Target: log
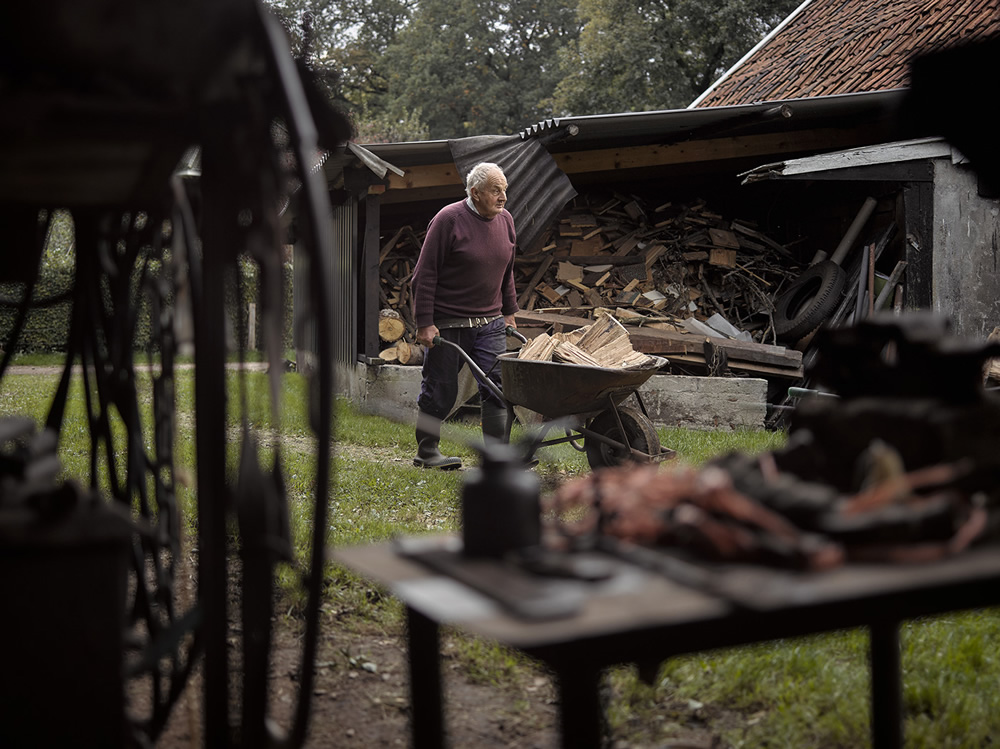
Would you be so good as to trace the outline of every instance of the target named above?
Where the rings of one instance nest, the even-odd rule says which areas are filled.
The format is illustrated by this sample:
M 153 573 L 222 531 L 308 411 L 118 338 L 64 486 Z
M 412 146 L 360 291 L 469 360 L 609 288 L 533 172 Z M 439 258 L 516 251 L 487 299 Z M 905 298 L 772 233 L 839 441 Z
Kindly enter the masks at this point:
M 730 249 L 712 248 L 709 253 L 709 262 L 711 265 L 729 268 L 735 267 L 737 255 L 736 251 Z
M 546 333 L 542 333 L 529 341 L 520 351 L 517 358 L 520 359 L 544 361 L 550 361 L 552 357 L 552 353 L 556 345 L 557 340 Z
M 717 247 L 737 250 L 740 247 L 739 242 L 734 233 L 730 230 L 713 228 L 709 228 L 709 234 L 713 243 Z
M 563 341 L 556 345 L 554 353 L 554 358 L 571 363 L 589 366 L 602 366 L 599 362 L 577 346 L 569 342 Z
M 380 352 L 379 358 L 387 362 L 394 362 L 398 360 L 397 349 L 396 345 L 385 349 Z
M 423 364 L 424 354 L 423 347 L 419 345 L 403 341 L 396 345 L 397 359 L 400 365 L 413 366 L 419 366 Z
M 528 284 L 522 292 L 518 299 L 518 306 L 524 308 L 532 297 L 536 286 L 540 281 L 551 265 L 553 261 L 553 256 L 547 255 L 539 265 Z
M 405 333 L 406 327 L 401 315 L 397 310 L 389 308 L 384 308 L 379 312 L 378 330 L 380 338 L 387 343 L 391 343 L 399 340 Z

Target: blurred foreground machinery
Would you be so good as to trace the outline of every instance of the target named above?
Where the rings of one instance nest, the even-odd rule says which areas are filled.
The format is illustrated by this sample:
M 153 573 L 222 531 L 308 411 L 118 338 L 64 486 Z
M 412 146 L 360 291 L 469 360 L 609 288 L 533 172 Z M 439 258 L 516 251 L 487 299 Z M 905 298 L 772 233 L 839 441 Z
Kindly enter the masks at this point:
M 330 283 L 327 273 L 309 273 L 318 343 L 312 386 L 317 447 L 313 545 L 308 559 L 293 559 L 286 534 L 287 520 L 278 445 L 272 467 L 259 466 L 257 445 L 246 425 L 238 468 L 226 450 L 228 297 L 239 289 L 239 261 L 257 265 L 271 383 L 271 418 L 278 421 L 282 323 L 280 211 L 293 200 L 305 255 L 315 269 L 331 251 L 331 217 L 326 182 L 312 166 L 317 154 L 349 139 L 349 123 L 325 105 L 304 65 L 292 58 L 283 27 L 254 0 L 201 3 L 41 0 L 0 10 L 0 300 L 14 315 L 12 330 L 3 342 L 0 378 L 7 369 L 29 312 L 66 302 L 72 309 L 65 367 L 42 430 L 15 417 L 0 423 L 0 592 L 5 612 L 0 628 L 0 746 L 149 746 L 155 743 L 196 667 L 203 673 L 203 740 L 207 746 L 301 746 L 306 735 L 316 646 L 330 455 L 332 389 Z M 296 565 L 308 594 L 299 699 L 287 728 L 276 728 L 268 707 L 267 682 L 273 571 L 280 561 Z M 181 343 L 193 346 L 196 369 L 197 545 L 182 546 L 175 458 L 175 356 Z M 89 475 L 60 483 L 56 450 L 73 387 L 83 386 L 90 445 Z M 44 291 L 38 283 L 43 251 L 56 211 L 71 213 L 75 238 L 75 277 L 67 290 Z M 238 674 L 229 673 L 227 581 L 235 568 L 243 578 Z M 194 184 L 173 174 L 186 151 L 201 149 L 201 179 Z M 137 345 L 148 338 L 149 376 L 138 376 L 132 363 Z M 178 584 L 190 559 L 198 582 L 194 600 Z M 146 696 L 126 709 L 126 693 Z M 229 538 L 235 522 L 239 560 Z M 237 406 L 246 413 L 246 387 Z M 152 330 L 137 328 L 147 316 Z

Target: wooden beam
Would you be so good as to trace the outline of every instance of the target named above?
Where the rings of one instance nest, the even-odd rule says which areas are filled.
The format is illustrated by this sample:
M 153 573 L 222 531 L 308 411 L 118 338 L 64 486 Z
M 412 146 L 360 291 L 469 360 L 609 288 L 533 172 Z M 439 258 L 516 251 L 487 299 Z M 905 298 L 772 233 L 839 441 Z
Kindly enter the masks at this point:
M 461 176 L 453 163 L 418 165 L 410 167 L 404 170 L 404 176 L 400 177 L 394 173 L 388 173 L 389 181 L 388 187 L 390 191 L 403 189 L 407 190 L 452 185 L 462 186 Z
M 552 154 L 556 163 L 566 174 L 611 171 L 751 157 L 778 157 L 784 154 L 855 147 L 860 137 L 857 131 L 827 128 L 791 133 L 778 133 L 688 141 L 679 144 L 626 147 Z M 421 191 L 422 197 L 435 198 L 462 191 L 462 180 L 454 164 L 450 162 L 408 166 L 403 176 L 388 172 L 388 188 L 383 197 L 384 203 L 411 199 L 404 196 L 411 191 Z
M 795 133 L 775 133 L 756 136 L 731 137 L 694 141 L 662 146 L 639 146 L 553 154 L 556 163 L 566 174 L 622 170 L 626 169 L 760 156 L 776 156 L 780 154 L 845 147 L 857 143 L 857 133 L 826 129 L 817 129 Z

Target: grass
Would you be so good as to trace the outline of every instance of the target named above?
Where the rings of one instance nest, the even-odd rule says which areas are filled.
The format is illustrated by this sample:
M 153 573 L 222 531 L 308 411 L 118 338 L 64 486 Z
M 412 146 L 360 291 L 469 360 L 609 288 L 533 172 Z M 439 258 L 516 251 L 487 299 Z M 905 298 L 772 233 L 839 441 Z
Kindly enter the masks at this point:
M 869 745 L 867 641 L 865 631 L 854 630 L 673 658 L 662 664 L 652 684 L 643 683 L 631 667 L 619 667 L 607 673 L 608 717 L 613 737 L 629 745 L 663 745 L 683 727 L 710 723 L 732 747 L 856 747 Z M 341 401 L 337 403 L 328 544 L 339 546 L 384 540 L 396 535 L 458 530 L 461 473 L 414 469 L 412 426 L 362 414 Z M 1000 609 L 986 609 L 906 622 L 901 633 L 907 747 L 978 747 L 991 745 L 1000 730 L 1000 714 L 993 709 L 993 687 L 1000 676 Z M 280 420 L 271 410 L 267 376 L 255 372 L 229 379 L 229 459 L 235 466 L 244 418 L 261 436 L 260 463 L 268 467 L 277 455 L 269 437 L 280 434 L 282 468 L 289 499 L 291 533 L 300 557 L 309 543 L 315 479 L 314 443 L 304 405 L 309 397 L 303 377 L 282 375 Z M 327 568 L 327 607 L 349 615 L 337 618 L 348 626 L 401 627 L 400 605 L 340 568 Z M 451 632 L 446 641 L 449 652 L 468 679 L 500 687 L 538 674 L 531 661 L 503 647 Z M 677 450 L 680 460 L 697 466 L 713 456 L 734 450 L 757 452 L 782 446 L 784 435 L 770 432 L 702 432 L 660 429 L 661 444 Z M 7 375 L 0 383 L 0 415 L 19 413 L 44 421 L 56 383 L 55 375 Z M 60 447 L 65 475 L 86 476 L 90 449 L 79 383 L 66 414 Z M 193 476 L 195 451 L 192 407 L 194 396 L 191 371 L 177 372 L 178 434 L 176 453 L 182 476 Z M 547 487 L 588 471 L 585 456 L 566 444 L 541 449 L 538 472 Z M 442 449 L 474 462 L 478 429 L 473 425 L 447 423 L 444 428 Z M 181 487 L 179 496 L 191 534 L 196 520 L 196 503 L 192 489 Z M 290 589 L 298 575 L 290 568 L 282 569 L 283 584 Z M 147 421 L 151 410 L 147 398 L 140 406 Z M 148 376 L 140 375 L 141 390 L 148 390 Z

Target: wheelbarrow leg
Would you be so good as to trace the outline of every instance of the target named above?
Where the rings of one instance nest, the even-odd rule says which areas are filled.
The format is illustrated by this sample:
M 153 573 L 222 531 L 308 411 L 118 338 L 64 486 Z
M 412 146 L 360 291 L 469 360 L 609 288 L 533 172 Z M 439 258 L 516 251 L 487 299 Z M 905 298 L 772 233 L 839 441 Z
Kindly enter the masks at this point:
M 632 456 L 633 450 L 632 445 L 631 445 L 616 404 L 615 404 L 613 400 L 609 395 L 609 409 L 613 414 L 619 430 L 619 434 L 628 454 Z M 637 398 L 638 396 L 637 390 L 635 394 Z
M 641 397 L 638 389 L 636 389 L 633 394 L 636 400 L 643 415 L 648 419 L 649 415 L 648 411 Z

